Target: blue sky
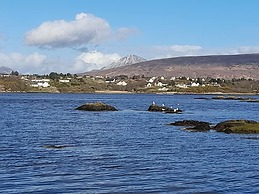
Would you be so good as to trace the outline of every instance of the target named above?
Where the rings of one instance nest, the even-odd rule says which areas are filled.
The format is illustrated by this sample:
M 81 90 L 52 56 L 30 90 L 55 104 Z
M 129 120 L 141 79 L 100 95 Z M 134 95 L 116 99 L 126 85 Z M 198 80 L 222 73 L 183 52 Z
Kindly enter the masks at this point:
M 52 72 L 75 73 L 82 72 L 106 66 L 124 56 L 130 54 L 138 55 L 147 59 L 195 55 L 226 54 L 259 53 L 259 0 L 132 0 L 44 0 L 40 1 L 34 0 L 2 0 L 0 8 L 0 66 L 6 66 L 23 73 L 33 73 L 44 74 Z

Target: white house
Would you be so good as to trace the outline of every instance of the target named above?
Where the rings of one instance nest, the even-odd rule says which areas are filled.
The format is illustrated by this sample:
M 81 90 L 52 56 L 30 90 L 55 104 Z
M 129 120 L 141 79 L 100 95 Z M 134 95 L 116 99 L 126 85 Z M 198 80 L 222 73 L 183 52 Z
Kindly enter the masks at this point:
M 155 86 L 162 87 L 163 87 L 163 83 L 161 82 L 159 82 L 155 84 Z
M 47 88 L 45 87 L 50 87 L 50 83 L 49 85 L 50 80 L 48 79 L 35 79 L 31 80 L 32 84 L 29 86 L 34 87 L 42 87 Z
M 150 82 L 145 86 L 148 88 L 152 87 L 152 84 Z
M 162 82 L 159 82 L 155 83 L 155 86 L 162 87 L 169 85 L 167 84 L 163 84 Z
M 34 87 L 41 87 L 45 88 L 50 86 L 51 85 L 47 82 L 36 82 L 38 83 L 33 83 L 29 86 Z
M 153 83 L 155 81 L 156 77 L 153 77 L 149 79 L 148 82 Z
M 182 88 L 186 88 L 189 87 L 185 84 L 178 84 L 174 86 L 176 86 L 177 87 Z
M 193 84 L 192 82 L 190 86 L 193 87 L 197 87 L 201 84 L 197 83 L 193 82 Z
M 67 79 L 60 79 L 59 82 L 62 83 L 69 83 L 71 81 Z
M 121 81 L 116 84 L 117 85 L 122 86 L 126 86 L 128 84 L 124 81 Z

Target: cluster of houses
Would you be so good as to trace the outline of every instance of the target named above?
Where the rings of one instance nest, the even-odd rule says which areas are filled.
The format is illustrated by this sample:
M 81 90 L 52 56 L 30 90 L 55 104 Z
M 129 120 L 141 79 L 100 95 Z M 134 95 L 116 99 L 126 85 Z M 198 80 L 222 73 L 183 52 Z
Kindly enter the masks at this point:
M 63 84 L 70 83 L 76 80 L 73 79 L 86 79 L 84 80 L 91 79 L 97 81 L 101 81 L 104 83 L 113 85 L 122 86 L 123 87 L 128 85 L 131 80 L 137 81 L 135 82 L 141 81 L 145 83 L 147 83 L 142 87 L 149 88 L 155 87 L 159 89 L 157 90 L 163 91 L 167 91 L 172 86 L 180 88 L 185 88 L 203 86 L 211 85 L 214 86 L 221 86 L 216 82 L 212 83 L 208 83 L 208 80 L 204 79 L 205 78 L 194 79 L 182 77 L 176 78 L 177 77 L 166 78 L 163 76 L 143 77 L 145 76 L 136 76 L 129 78 L 128 76 L 122 75 L 110 78 L 111 77 L 95 76 L 77 76 L 65 77 L 59 76 L 53 83 L 53 79 L 50 78 L 50 76 L 37 76 L 25 75 L 20 77 L 22 79 L 28 83 L 31 87 L 36 88 L 46 88 L 51 86 L 55 86 L 55 84 L 59 83 Z M 86 83 L 87 85 L 87 82 L 83 82 Z
M 30 83 L 30 86 L 34 88 L 46 88 L 51 86 L 51 79 L 46 78 L 38 79 L 37 78 L 33 79 L 32 79 L 27 76 L 21 76 L 21 79 Z M 69 83 L 71 80 L 71 78 L 68 78 L 64 79 L 60 79 L 58 80 L 60 84 L 61 83 Z
M 163 76 L 154 76 L 150 78 L 142 78 L 146 80 L 146 84 L 145 87 L 147 88 L 158 87 L 160 91 L 161 90 L 165 90 L 169 89 L 166 87 L 170 86 L 174 86 L 180 88 L 198 87 L 200 86 L 204 87 L 209 85 L 216 86 L 220 86 L 217 82 L 209 83 L 207 83 L 207 80 L 203 78 L 201 79 L 192 79 L 188 77 L 187 78 L 183 77 L 175 78 L 177 77 L 171 77 L 170 79 L 166 78 Z M 119 75 L 117 78 L 106 78 L 106 83 L 111 83 L 115 84 L 119 86 L 127 86 L 128 82 L 130 79 L 121 78 Z M 102 77 L 98 76 L 99 80 L 101 78 L 105 79 Z M 171 84 L 173 83 L 174 85 Z

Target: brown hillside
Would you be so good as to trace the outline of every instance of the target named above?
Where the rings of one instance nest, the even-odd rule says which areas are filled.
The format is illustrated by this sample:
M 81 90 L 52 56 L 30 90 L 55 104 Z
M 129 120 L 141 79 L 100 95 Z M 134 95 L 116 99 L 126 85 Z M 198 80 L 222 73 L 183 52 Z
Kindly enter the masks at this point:
M 100 70 L 92 71 L 84 73 L 86 75 L 99 75 L 112 77 L 118 75 L 126 75 L 131 76 L 135 75 L 156 76 L 162 75 L 166 77 L 178 77 L 182 76 L 189 77 L 202 77 L 225 78 L 250 78 L 259 80 L 259 54 L 245 54 L 241 55 L 221 55 L 199 56 L 186 57 L 168 58 L 162 59 L 152 60 L 131 65 L 123 67 L 116 68 L 104 70 Z

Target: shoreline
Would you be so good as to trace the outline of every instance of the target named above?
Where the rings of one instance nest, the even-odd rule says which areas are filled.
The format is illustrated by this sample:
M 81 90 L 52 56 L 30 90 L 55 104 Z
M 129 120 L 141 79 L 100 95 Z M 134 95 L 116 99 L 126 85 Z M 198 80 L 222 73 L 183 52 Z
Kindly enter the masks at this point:
M 101 91 L 96 91 L 93 93 L 100 94 L 155 94 L 162 95 L 166 94 L 171 95 L 203 95 L 259 95 L 259 93 L 237 93 L 231 92 L 231 93 L 213 92 L 204 93 L 186 92 L 156 92 L 152 93 L 138 92 L 120 91 L 112 90 L 99 90 Z
M 167 95 L 249 95 L 253 96 L 255 95 L 259 95 L 259 93 L 238 93 L 232 92 L 228 93 L 216 92 L 200 93 L 190 92 L 156 92 L 152 93 L 144 92 L 132 92 L 126 91 L 108 90 L 98 90 L 100 91 L 91 92 L 87 92 L 83 93 L 79 92 L 80 93 L 74 92 L 64 92 L 67 94 L 148 94 Z M 29 92 L 23 91 L 0 91 L 0 95 L 2 93 L 46 93 L 61 94 L 62 92 L 38 91 L 27 91 Z

